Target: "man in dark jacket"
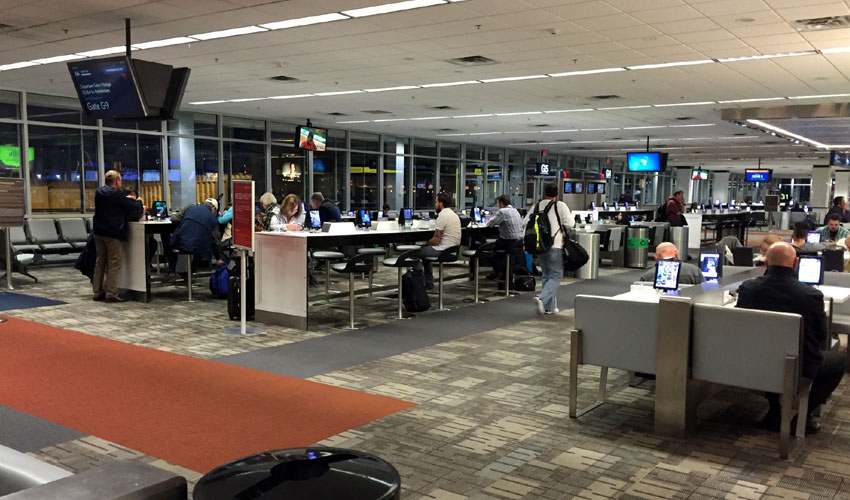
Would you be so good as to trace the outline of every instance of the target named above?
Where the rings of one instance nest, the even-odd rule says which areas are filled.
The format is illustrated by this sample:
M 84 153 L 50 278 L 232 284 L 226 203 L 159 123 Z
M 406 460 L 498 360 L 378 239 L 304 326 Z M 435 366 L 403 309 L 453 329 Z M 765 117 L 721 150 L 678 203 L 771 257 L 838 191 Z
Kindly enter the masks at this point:
M 214 255 L 220 264 L 220 250 L 213 232 L 218 228 L 218 220 L 216 213 L 218 206 L 217 200 L 210 198 L 201 205 L 190 206 L 185 210 L 178 226 L 172 235 L 170 241 L 170 247 L 191 253 L 202 261 L 209 262 Z
M 828 224 L 829 219 L 830 215 L 834 214 L 838 214 L 841 218 L 842 223 L 850 222 L 850 210 L 848 210 L 848 204 L 843 196 L 839 196 L 834 198 L 833 202 L 833 206 L 829 209 L 824 219 L 824 225 Z
M 327 222 L 334 222 L 341 221 L 341 214 L 339 208 L 331 201 L 324 198 L 322 192 L 316 192 L 311 195 L 311 204 L 314 209 L 318 209 L 320 213 L 320 218 L 322 223 Z
M 815 288 L 798 282 L 795 269 L 799 260 L 793 247 L 784 241 L 770 246 L 766 255 L 766 271 L 764 276 L 747 280 L 739 286 L 737 307 L 753 309 L 801 314 L 804 322 L 804 332 L 802 362 L 802 376 L 813 381 L 808 404 L 807 433 L 816 433 L 820 425 L 812 419 L 812 412 L 826 401 L 840 382 L 845 371 L 846 354 L 832 351 L 825 351 L 826 329 L 823 294 Z M 779 394 L 766 394 L 770 407 L 761 424 L 768 428 L 778 429 L 781 409 Z
M 683 226 L 684 200 L 684 194 L 682 190 L 678 190 L 669 197 L 666 206 L 667 221 L 673 226 Z
M 104 300 L 108 302 L 124 302 L 118 295 L 118 283 L 122 258 L 122 242 L 127 240 L 128 222 L 140 220 L 143 212 L 143 202 L 139 199 L 131 199 L 121 190 L 122 184 L 121 174 L 113 169 L 105 173 L 105 185 L 98 188 L 95 194 L 95 213 L 93 219 L 93 229 L 96 252 L 96 260 L 92 284 L 93 290 L 93 299 L 97 301 Z

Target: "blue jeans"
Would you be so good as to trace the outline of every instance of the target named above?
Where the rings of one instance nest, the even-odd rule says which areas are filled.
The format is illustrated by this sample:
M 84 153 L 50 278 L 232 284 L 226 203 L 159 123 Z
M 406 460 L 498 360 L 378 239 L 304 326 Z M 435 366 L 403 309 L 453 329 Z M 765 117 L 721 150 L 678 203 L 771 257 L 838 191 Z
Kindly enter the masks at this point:
M 563 248 L 552 248 L 539 258 L 542 270 L 542 288 L 539 297 L 542 302 L 546 311 L 554 311 L 557 307 L 557 301 L 556 296 L 563 274 Z

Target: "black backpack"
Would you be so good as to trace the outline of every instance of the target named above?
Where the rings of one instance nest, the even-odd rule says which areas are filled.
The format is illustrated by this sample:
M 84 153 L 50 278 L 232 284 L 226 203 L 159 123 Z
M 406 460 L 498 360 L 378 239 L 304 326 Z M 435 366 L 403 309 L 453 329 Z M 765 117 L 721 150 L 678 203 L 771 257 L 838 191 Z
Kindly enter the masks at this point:
M 411 269 L 404 274 L 402 278 L 402 301 L 405 308 L 408 312 L 421 312 L 430 309 L 430 300 L 427 293 L 424 272 Z
M 655 215 L 655 221 L 660 222 L 667 222 L 667 211 L 666 207 L 667 203 L 665 202 L 660 204 L 656 210 Z
M 543 212 L 539 212 L 539 202 L 535 203 L 534 209 L 530 216 L 525 230 L 524 239 L 524 243 L 525 251 L 533 255 L 541 255 L 545 253 L 552 247 L 554 239 L 554 235 L 548 219 L 548 213 L 557 202 L 553 200 L 546 207 Z

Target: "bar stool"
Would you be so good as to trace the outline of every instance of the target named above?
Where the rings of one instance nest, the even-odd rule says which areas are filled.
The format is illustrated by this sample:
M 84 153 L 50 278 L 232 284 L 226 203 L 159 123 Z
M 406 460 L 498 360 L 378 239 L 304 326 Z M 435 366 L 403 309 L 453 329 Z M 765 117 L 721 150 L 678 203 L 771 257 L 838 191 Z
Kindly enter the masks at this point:
M 330 301 L 330 294 L 329 289 L 330 281 L 330 273 L 331 261 L 344 259 L 345 257 L 343 253 L 334 251 L 314 251 L 311 256 L 315 259 L 325 261 L 325 271 L 326 276 L 325 285 L 325 295 L 326 293 L 328 304 Z
M 377 260 L 379 256 L 385 257 L 387 254 L 387 249 L 378 247 L 365 247 L 357 249 L 357 254 L 360 255 L 366 254 L 372 256 L 372 268 L 369 275 L 369 296 L 372 297 L 372 293 L 373 277 L 375 272 L 377 272 Z
M 443 250 L 436 256 L 430 257 L 426 257 L 427 260 L 433 263 L 438 263 L 439 267 L 439 279 L 438 288 L 439 306 L 438 310 L 443 311 L 448 310 L 443 307 L 443 267 L 446 262 L 454 262 L 458 260 L 460 250 L 460 246 L 453 246 Z
M 479 282 L 480 278 L 479 273 L 479 265 L 481 257 L 492 256 L 494 251 L 495 241 L 481 244 L 477 249 L 469 249 L 462 251 L 462 256 L 471 258 L 473 262 L 474 290 L 474 297 L 472 301 L 474 303 L 486 302 L 479 299 Z M 467 302 L 469 299 L 465 299 Z
M 408 319 L 414 317 L 414 315 L 405 316 L 403 310 L 402 283 L 403 276 L 402 271 L 403 268 L 414 268 L 419 262 L 419 247 L 406 251 L 395 257 L 389 257 L 383 260 L 383 265 L 389 267 L 396 267 L 398 271 L 398 319 Z
M 421 247 L 421 245 L 411 244 L 400 244 L 395 246 L 395 250 L 400 253 L 409 252 L 407 251 L 415 250 L 419 250 Z
M 193 253 L 189 251 L 183 249 L 177 248 L 173 248 L 172 251 L 174 253 L 178 256 L 178 260 L 180 255 L 187 255 L 187 276 L 188 298 L 188 302 L 194 302 L 192 292 L 192 276 L 193 272 L 192 267 L 192 263 Z M 179 260 L 178 262 L 178 268 L 179 266 Z
M 524 242 L 523 240 L 517 240 L 512 242 L 508 248 L 500 250 L 496 250 L 494 254 L 504 254 L 506 262 L 505 275 L 505 297 L 510 297 L 510 289 L 512 281 L 512 270 L 514 260 L 513 257 L 518 255 L 522 250 Z
M 364 253 L 355 256 L 349 259 L 345 262 L 329 265 L 334 271 L 343 274 L 348 274 L 349 278 L 349 324 L 343 327 L 345 329 L 355 329 L 363 326 L 356 326 L 354 320 L 355 286 L 355 274 L 360 273 L 369 273 L 371 278 L 373 254 Z

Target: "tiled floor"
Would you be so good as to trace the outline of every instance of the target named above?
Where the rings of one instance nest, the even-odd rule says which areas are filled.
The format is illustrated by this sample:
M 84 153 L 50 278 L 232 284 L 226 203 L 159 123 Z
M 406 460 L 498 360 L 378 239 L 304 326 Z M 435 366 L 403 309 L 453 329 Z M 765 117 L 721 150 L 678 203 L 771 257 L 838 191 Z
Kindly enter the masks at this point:
M 315 377 L 315 381 L 418 402 L 418 406 L 324 440 L 322 444 L 354 448 L 376 454 L 396 465 L 402 476 L 405 499 L 715 498 L 850 498 L 850 393 L 846 379 L 823 411 L 821 434 L 807 438 L 805 447 L 791 462 L 778 459 L 778 435 L 753 427 L 767 406 L 760 394 L 724 389 L 700 408 L 700 421 L 694 436 L 686 440 L 661 437 L 652 433 L 653 383 L 648 381 L 635 388 L 628 387 L 626 373 L 612 370 L 609 376 L 610 402 L 577 420 L 567 418 L 569 342 L 568 333 L 573 324 L 572 309 L 558 315 L 542 317 Z M 311 333 L 266 326 L 264 334 L 243 338 L 223 334 L 225 302 L 205 299 L 193 304 L 171 301 L 182 296 L 179 291 L 146 304 L 109 305 L 90 301 L 84 277 L 64 268 L 36 269 L 42 283 L 23 286 L 18 291 L 68 301 L 67 305 L 10 312 L 15 316 L 192 356 L 212 358 L 340 332 L 323 325 Z M 40 450 L 35 455 L 74 470 L 82 470 L 113 459 L 136 459 L 174 470 L 195 481 L 203 471 L 187 471 L 91 436 Z M 363 311 L 368 322 L 380 322 L 395 310 L 395 301 L 358 299 L 358 311 Z M 593 401 L 598 369 L 583 367 L 580 371 L 580 405 Z M 448 303 L 460 308 L 469 291 L 449 287 Z M 325 325 L 345 320 L 344 308 L 326 313 Z

